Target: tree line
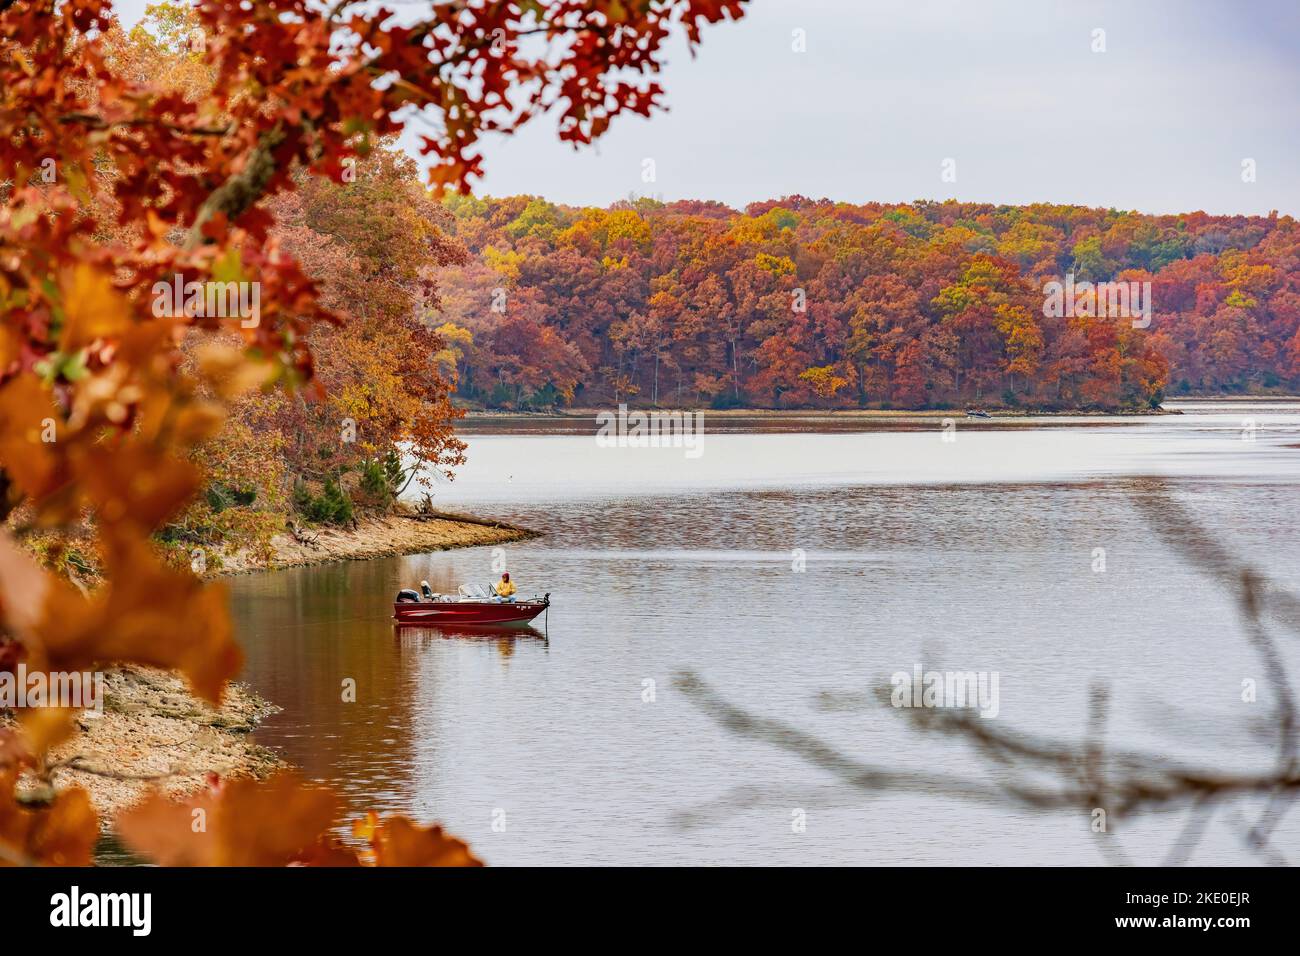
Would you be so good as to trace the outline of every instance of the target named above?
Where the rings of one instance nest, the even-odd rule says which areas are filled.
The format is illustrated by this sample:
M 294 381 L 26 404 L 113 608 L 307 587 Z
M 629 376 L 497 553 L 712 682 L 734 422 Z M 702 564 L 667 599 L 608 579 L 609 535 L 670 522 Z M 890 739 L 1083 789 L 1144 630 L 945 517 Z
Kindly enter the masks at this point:
M 444 201 L 470 260 L 440 273 L 444 304 L 436 320 L 446 345 L 440 361 L 463 401 L 493 408 L 536 409 L 626 401 L 654 406 L 947 408 L 969 403 L 1050 410 L 1149 408 L 1171 394 L 1295 392 L 1300 386 L 1300 299 L 1297 283 L 1298 226 L 1290 216 L 1160 215 L 1052 204 L 1013 206 L 948 201 L 858 205 L 794 196 L 751 204 L 741 212 L 710 201 L 629 200 L 604 208 L 571 208 L 534 196 L 487 198 L 453 196 Z M 1066 314 L 1050 307 L 1046 290 L 1053 282 L 1149 284 L 1151 315 L 1145 329 L 1140 316 Z

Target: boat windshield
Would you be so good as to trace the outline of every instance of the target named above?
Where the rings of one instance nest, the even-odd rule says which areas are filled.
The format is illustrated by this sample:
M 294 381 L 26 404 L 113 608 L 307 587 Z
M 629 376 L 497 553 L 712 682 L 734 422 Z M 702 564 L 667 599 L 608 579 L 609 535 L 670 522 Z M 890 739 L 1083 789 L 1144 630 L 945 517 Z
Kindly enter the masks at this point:
M 492 593 L 484 584 L 463 584 L 458 587 L 458 594 L 463 598 L 484 599 L 492 597 Z

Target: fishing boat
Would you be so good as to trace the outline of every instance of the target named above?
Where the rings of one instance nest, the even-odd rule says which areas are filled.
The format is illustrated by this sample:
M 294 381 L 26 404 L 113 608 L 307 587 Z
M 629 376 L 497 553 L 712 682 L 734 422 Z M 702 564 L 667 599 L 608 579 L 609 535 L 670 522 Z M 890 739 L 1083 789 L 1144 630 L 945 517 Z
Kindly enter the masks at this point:
M 988 419 L 992 417 L 987 411 L 977 408 L 967 408 L 965 413 L 968 418 L 973 418 Z
M 544 597 L 511 601 L 503 600 L 496 596 L 490 586 L 475 584 L 462 584 L 455 595 L 432 593 L 423 595 L 413 590 L 400 590 L 394 603 L 394 620 L 400 625 L 434 625 L 486 627 L 524 626 L 549 607 L 549 591 Z

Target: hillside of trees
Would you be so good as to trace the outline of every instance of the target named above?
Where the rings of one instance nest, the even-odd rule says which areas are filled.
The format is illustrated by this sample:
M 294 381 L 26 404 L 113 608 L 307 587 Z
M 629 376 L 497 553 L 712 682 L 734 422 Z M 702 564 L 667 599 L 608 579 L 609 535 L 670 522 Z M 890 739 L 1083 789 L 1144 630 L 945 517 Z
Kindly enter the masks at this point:
M 256 355 L 296 355 L 306 367 L 278 370 L 264 360 L 233 375 L 243 345 L 242 330 L 228 326 L 211 329 L 206 338 L 190 337 L 181 347 L 186 371 L 232 378 L 216 390 L 227 403 L 222 433 L 197 445 L 192 456 L 206 476 L 203 492 L 157 531 L 166 559 L 186 567 L 199 549 L 210 566 L 218 566 L 224 552 L 247 546 L 269 560 L 271 538 L 285 530 L 287 521 L 348 526 L 359 513 L 388 511 L 398 495 L 435 472 L 447 475 L 463 461 L 463 444 L 454 434 L 450 389 L 434 361 L 441 345 L 424 318 L 439 307 L 437 279 L 442 269 L 470 261 L 466 249 L 452 235 L 452 216 L 433 196 L 416 161 L 394 147 L 394 137 L 386 136 L 364 155 L 350 156 L 333 176 L 315 176 L 298 167 L 288 176 L 287 188 L 262 200 L 256 209 L 271 222 L 267 236 L 277 258 L 295 263 L 309 285 L 281 293 L 299 315 L 308 297 L 331 317 L 294 334 L 295 350 L 259 350 Z M 131 30 L 109 29 L 102 40 L 107 61 L 118 75 L 156 85 L 196 101 L 209 94 L 218 74 L 188 43 L 201 21 L 193 8 L 167 5 L 152 7 L 142 24 Z M 100 223 L 113 223 L 122 206 L 106 189 L 89 197 L 88 207 Z M 100 226 L 104 238 L 132 238 L 118 226 Z M 98 179 L 115 182 L 114 169 L 95 170 Z M 264 281 L 265 302 L 277 292 Z
M 855 205 L 795 196 L 753 204 L 741 212 L 707 201 L 626 201 L 604 209 L 563 207 L 529 195 L 497 199 L 456 196 L 446 200 L 456 238 L 472 254 L 466 264 L 439 271 L 444 309 L 435 317 L 446 347 L 439 360 L 464 404 L 525 410 L 622 402 L 654 406 L 797 408 L 1009 406 L 1043 409 L 1141 409 L 1178 394 L 1300 392 L 1300 288 L 1297 284 L 1300 231 L 1291 216 L 1150 215 L 1061 205 L 999 206 L 951 201 Z M 1131 319 L 1044 316 L 1044 284 L 1072 273 L 1077 281 L 1150 281 L 1153 316 L 1149 329 L 1134 328 Z
M 743 16 L 741 0 L 665 0 L 651 4 L 540 2 L 427 4 L 399 23 L 390 10 L 301 0 L 225 0 L 152 6 L 134 29 L 122 31 L 110 0 L 0 0 L 0 674 L 28 668 L 46 678 L 128 664 L 175 671 L 197 697 L 217 706 L 242 663 L 223 585 L 201 581 L 194 549 L 264 539 L 288 500 L 311 520 L 348 521 L 347 477 L 381 506 L 414 477 L 398 446 L 435 472 L 461 460 L 448 388 L 433 364 L 442 346 L 423 320 L 438 306 L 434 274 L 468 255 L 439 223 L 450 218 L 434 198 L 482 174 L 484 134 L 508 135 L 547 112 L 561 141 L 589 145 L 625 111 L 646 117 L 660 107 L 666 43 L 681 36 L 692 51 L 707 26 Z M 162 866 L 460 866 L 480 863 L 462 840 L 400 814 L 372 812 L 351 821 L 352 844 L 340 841 L 341 803 L 327 788 L 294 774 L 227 782 L 213 772 L 206 792 L 175 803 L 160 792 L 115 817 L 114 832 L 132 852 Z M 58 776 L 83 758 L 55 759 L 53 747 L 77 739 L 79 707 L 58 699 L 49 706 L 7 707 L 0 729 L 0 866 L 81 866 L 91 863 L 101 824 L 87 791 Z M 416 104 L 424 110 L 422 179 L 413 160 L 379 148 L 399 137 Z M 83 542 L 99 566 L 93 582 L 75 578 L 70 553 Z M 261 304 L 247 314 L 204 304 L 233 289 Z M 141 777 L 96 766 L 95 777 L 166 782 L 172 772 Z M 158 286 L 203 292 L 162 302 Z M 167 718 L 198 718 L 169 701 Z

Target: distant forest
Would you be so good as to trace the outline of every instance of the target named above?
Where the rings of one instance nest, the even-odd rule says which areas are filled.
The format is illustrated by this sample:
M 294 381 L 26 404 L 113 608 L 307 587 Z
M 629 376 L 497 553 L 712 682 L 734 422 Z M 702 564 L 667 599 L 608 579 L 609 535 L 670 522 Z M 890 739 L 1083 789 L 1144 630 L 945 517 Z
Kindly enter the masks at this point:
M 438 272 L 442 311 L 430 316 L 447 346 L 438 358 L 462 402 L 494 408 L 537 409 L 624 401 L 644 406 L 798 408 L 1006 406 L 1045 409 L 1137 409 L 1182 394 L 1300 392 L 1300 229 L 1290 216 L 1151 215 L 1059 205 L 1001 206 L 960 202 L 854 205 L 794 196 L 750 205 L 742 213 L 713 202 L 636 200 L 604 209 L 563 207 L 529 195 L 498 199 L 457 196 L 444 201 L 451 221 L 439 223 L 470 251 L 469 261 Z M 1149 282 L 1154 313 L 1148 329 L 1134 328 L 1131 319 L 1044 315 L 1044 286 L 1072 274 L 1076 282 Z

